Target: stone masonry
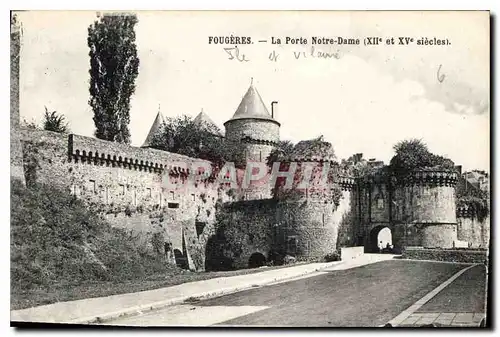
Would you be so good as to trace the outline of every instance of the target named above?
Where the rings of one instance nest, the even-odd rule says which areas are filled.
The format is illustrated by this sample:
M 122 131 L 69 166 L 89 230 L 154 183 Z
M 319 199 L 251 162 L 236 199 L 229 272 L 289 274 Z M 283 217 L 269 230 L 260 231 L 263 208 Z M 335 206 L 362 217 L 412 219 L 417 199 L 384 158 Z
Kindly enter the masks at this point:
M 363 245 L 369 249 L 373 247 L 373 239 L 381 229 L 387 227 L 391 229 L 395 246 L 452 247 L 456 240 L 470 241 L 477 246 L 486 244 L 486 235 L 481 224 L 461 218 L 457 225 L 454 186 L 457 178 L 454 172 L 415 172 L 405 181 L 395 185 L 391 181 L 363 184 L 346 176 L 334 182 L 340 192 L 339 203 L 334 203 L 329 191 L 321 192 L 302 191 L 297 200 L 282 200 L 274 198 L 269 185 L 262 185 L 242 199 L 231 194 L 226 187 L 195 178 L 192 184 L 175 185 L 186 180 L 197 168 L 197 163 L 211 164 L 205 161 L 146 147 L 140 148 L 72 134 L 68 135 L 44 131 L 23 129 L 14 133 L 22 141 L 13 147 L 14 158 L 12 176 L 26 179 L 26 184 L 39 183 L 56 184 L 101 211 L 112 225 L 135 231 L 151 245 L 152 250 L 165 255 L 168 261 L 193 270 L 225 268 L 240 268 L 255 264 L 260 265 L 279 256 L 291 255 L 299 259 L 321 259 L 343 247 Z M 269 154 L 279 142 L 279 124 L 267 110 L 255 87 L 251 85 L 233 117 L 225 123 L 227 141 L 238 145 L 248 161 L 265 162 Z M 18 96 L 11 91 L 13 102 L 11 110 L 12 130 L 19 130 Z M 333 157 L 313 154 L 307 160 L 322 164 L 326 161 L 334 163 Z M 166 176 L 173 185 L 165 185 Z

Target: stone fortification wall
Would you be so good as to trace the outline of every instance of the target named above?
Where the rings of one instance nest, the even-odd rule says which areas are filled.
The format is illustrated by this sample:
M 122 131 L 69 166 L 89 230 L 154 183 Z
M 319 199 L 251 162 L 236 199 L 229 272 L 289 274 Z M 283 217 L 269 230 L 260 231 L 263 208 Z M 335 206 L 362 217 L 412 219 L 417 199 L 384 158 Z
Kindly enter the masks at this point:
M 474 248 L 489 248 L 490 242 L 490 227 L 491 219 L 489 215 L 483 219 L 479 219 L 476 214 L 470 210 L 462 208 L 457 210 L 457 236 L 459 240 L 467 242 L 469 247 Z
M 150 248 L 167 255 L 167 251 L 177 254 L 177 260 L 184 260 L 190 255 L 192 269 L 202 269 L 204 265 L 204 245 L 213 228 L 215 217 L 215 205 L 219 196 L 216 186 L 201 181 L 195 184 L 182 184 L 170 187 L 164 184 L 163 174 L 167 169 L 172 183 L 182 183 L 196 159 L 156 150 L 137 148 L 81 136 L 34 130 L 23 130 L 22 137 L 24 146 L 25 170 L 27 183 L 45 183 L 58 185 L 69 193 L 88 202 L 91 206 L 99 209 L 113 225 L 130 229 L 152 243 Z

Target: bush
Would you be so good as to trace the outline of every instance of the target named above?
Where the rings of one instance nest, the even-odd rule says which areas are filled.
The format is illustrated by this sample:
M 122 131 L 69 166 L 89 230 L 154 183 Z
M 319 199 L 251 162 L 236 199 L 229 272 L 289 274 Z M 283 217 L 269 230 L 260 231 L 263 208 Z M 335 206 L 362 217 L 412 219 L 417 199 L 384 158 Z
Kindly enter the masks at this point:
M 288 255 L 286 255 L 283 260 L 284 262 L 284 264 L 291 264 L 296 263 L 297 259 L 295 257 Z
M 332 252 L 334 253 L 327 254 L 324 259 L 325 259 L 326 262 L 340 261 L 341 259 L 341 257 L 339 253 L 337 252 Z

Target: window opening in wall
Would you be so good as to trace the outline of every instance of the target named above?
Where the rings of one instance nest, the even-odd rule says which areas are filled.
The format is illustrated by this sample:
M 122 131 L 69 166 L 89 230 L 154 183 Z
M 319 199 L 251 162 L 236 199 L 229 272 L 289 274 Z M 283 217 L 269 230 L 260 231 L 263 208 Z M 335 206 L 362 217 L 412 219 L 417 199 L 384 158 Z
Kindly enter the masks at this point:
M 380 198 L 377 201 L 377 208 L 379 209 L 383 209 L 384 207 L 384 200 Z
M 125 185 L 123 184 L 119 184 L 120 188 L 120 195 L 125 195 Z
M 151 198 L 152 196 L 152 192 L 151 188 L 147 188 L 146 191 L 148 197 Z
M 174 200 L 175 195 L 174 192 L 175 191 L 170 191 L 169 195 L 170 199 L 170 200 Z
M 72 185 L 72 189 L 71 193 L 76 196 L 79 196 L 80 194 L 80 187 L 77 185 Z
M 168 208 L 175 208 L 173 209 L 179 208 L 179 203 L 171 202 L 168 203 Z
M 95 193 L 96 191 L 96 185 L 95 180 L 89 180 L 88 190 L 92 193 Z
M 297 238 L 294 236 L 288 236 L 287 239 L 287 252 L 290 254 L 296 254 L 297 250 Z
M 192 201 L 196 201 L 194 200 L 196 199 L 195 194 L 191 194 L 191 197 Z
M 195 222 L 195 223 L 197 235 L 198 237 L 202 234 L 204 229 L 206 225 L 206 223 L 204 222 L 200 222 L 199 221 Z

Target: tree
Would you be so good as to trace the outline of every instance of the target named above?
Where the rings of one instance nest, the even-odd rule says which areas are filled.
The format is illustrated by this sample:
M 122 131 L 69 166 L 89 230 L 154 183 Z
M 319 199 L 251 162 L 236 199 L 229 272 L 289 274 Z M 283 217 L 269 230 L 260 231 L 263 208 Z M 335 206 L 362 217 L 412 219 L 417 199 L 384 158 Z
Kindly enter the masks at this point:
M 128 127 L 130 120 L 129 114 L 131 97 L 135 91 L 135 80 L 138 74 L 139 61 L 136 48 L 134 26 L 138 21 L 136 15 L 126 14 L 105 14 L 88 27 L 88 41 L 90 61 L 90 96 L 89 103 L 94 113 L 93 119 L 96 127 L 95 136 L 101 139 L 124 143 L 130 143 L 130 132 Z
M 432 154 L 428 149 L 426 144 L 421 139 L 410 139 L 401 141 L 394 146 L 396 154 L 391 160 L 390 165 L 393 171 L 403 173 L 424 168 L 431 168 L 447 170 L 454 170 L 454 164 L 451 160 L 438 155 Z
M 207 160 L 213 162 L 216 166 L 221 167 L 225 161 L 229 158 L 228 147 L 216 126 L 208 123 L 197 123 L 190 117 L 186 115 L 174 118 L 168 118 L 160 130 L 153 138 L 151 147 L 158 149 L 188 156 Z
M 65 119 L 64 115 L 60 115 L 55 111 L 49 112 L 45 106 L 45 111 L 43 123 L 43 129 L 49 131 L 57 132 L 62 133 L 67 133 L 69 132 L 69 128 L 68 124 L 65 120 Z
M 290 141 L 286 140 L 282 141 L 279 141 L 278 146 L 273 150 L 271 152 L 267 159 L 267 165 L 271 167 L 272 167 L 273 163 L 276 162 L 281 161 L 285 161 L 289 160 L 289 156 L 291 155 L 294 148 L 294 144 Z

